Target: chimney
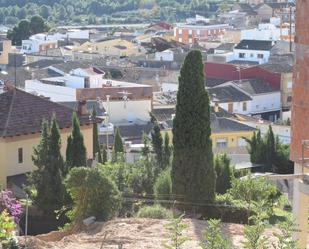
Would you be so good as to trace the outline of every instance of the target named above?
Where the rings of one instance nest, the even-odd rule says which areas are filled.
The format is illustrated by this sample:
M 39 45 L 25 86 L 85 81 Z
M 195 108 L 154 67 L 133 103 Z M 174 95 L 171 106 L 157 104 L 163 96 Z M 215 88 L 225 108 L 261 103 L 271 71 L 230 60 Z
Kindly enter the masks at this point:
M 77 111 L 79 115 L 84 116 L 82 115 L 87 115 L 88 113 L 87 107 L 86 104 L 87 103 L 86 100 L 81 100 L 79 101 L 78 102 L 78 109 Z

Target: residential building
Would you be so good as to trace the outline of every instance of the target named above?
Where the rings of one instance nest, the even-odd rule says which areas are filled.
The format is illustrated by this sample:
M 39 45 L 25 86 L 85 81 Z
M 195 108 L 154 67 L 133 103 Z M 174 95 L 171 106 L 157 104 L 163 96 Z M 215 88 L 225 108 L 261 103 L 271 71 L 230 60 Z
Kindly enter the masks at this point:
M 200 25 L 178 24 L 174 29 L 174 37 L 176 41 L 181 42 L 185 44 L 192 44 L 196 43 L 200 41 L 214 40 L 221 39 L 225 32 L 229 27 L 229 25 L 227 24 L 214 24 Z
M 168 49 L 160 52 L 156 52 L 155 55 L 155 60 L 158 61 L 174 61 L 174 51 L 170 49 Z
M 281 40 L 283 36 L 284 37 L 289 35 L 289 28 L 285 27 L 286 28 L 279 27 L 281 28 L 276 27 L 274 24 L 268 23 L 262 23 L 258 25 L 258 28 L 250 29 L 246 29 L 241 31 L 241 40 L 257 40 L 272 41 L 276 41 Z
M 272 41 L 250 40 L 242 40 L 241 42 L 234 47 L 234 60 L 239 61 L 243 61 L 254 62 L 258 64 L 260 64 L 267 63 L 270 55 L 270 51 L 273 46 L 274 45 Z
M 0 67 L 2 68 L 6 67 L 9 63 L 9 54 L 13 52 L 12 45 L 11 41 L 5 38 L 0 40 Z
M 87 59 L 96 58 L 102 56 L 109 56 L 122 57 L 131 56 L 129 57 L 136 56 L 140 56 L 145 54 L 144 48 L 138 45 L 126 40 L 122 39 L 113 39 L 109 40 L 94 42 L 86 42 L 79 46 L 73 48 L 73 54 L 74 60 L 79 60 L 84 58 Z
M 281 96 L 280 89 L 275 88 L 269 83 L 261 80 L 253 79 L 240 79 L 242 80 L 227 82 L 219 85 L 208 89 L 211 100 L 213 103 L 218 105 L 222 108 L 231 113 L 238 113 L 253 116 L 272 121 L 276 121 L 280 117 L 281 105 Z
M 260 3 L 262 4 L 259 4 L 255 6 L 254 5 L 254 9 L 257 13 L 260 20 L 261 21 L 269 21 L 270 19 L 273 15 L 274 14 L 273 9 L 270 5 L 264 3 Z
M 72 116 L 73 110 L 56 103 L 50 101 L 44 98 L 33 95 L 18 89 L 10 88 L 0 95 L 0 183 L 2 187 L 6 187 L 8 180 L 14 181 L 14 177 L 30 172 L 36 169 L 31 159 L 33 152 L 33 148 L 39 144 L 40 139 L 41 125 L 43 120 L 50 120 L 53 114 L 55 115 L 60 129 L 61 137 L 61 152 L 64 158 L 67 142 L 67 138 L 71 132 L 72 128 Z M 92 159 L 92 130 L 93 122 L 89 117 L 89 113 L 82 113 L 82 105 L 78 114 L 81 126 L 81 131 L 84 137 L 84 141 L 87 151 L 87 158 Z
M 22 53 L 27 54 L 36 53 L 48 50 L 49 49 L 54 49 L 58 47 L 58 41 L 56 40 L 47 40 L 47 36 L 44 34 L 38 34 L 32 36 L 27 40 L 22 40 L 22 44 L 21 51 Z

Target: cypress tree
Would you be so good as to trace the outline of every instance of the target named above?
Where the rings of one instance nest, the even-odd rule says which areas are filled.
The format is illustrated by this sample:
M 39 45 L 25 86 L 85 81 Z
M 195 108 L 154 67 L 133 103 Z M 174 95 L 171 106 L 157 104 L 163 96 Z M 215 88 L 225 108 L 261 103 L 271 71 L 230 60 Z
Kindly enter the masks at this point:
M 142 141 L 144 146 L 143 147 L 141 150 L 141 152 L 142 156 L 148 159 L 149 159 L 150 150 L 149 145 L 149 139 L 145 132 L 143 132 L 142 135 Z
M 215 195 L 215 173 L 213 161 L 212 143 L 210 137 L 211 133 L 210 122 L 210 106 L 208 94 L 205 89 L 204 82 L 204 66 L 200 51 L 192 50 L 186 57 L 180 72 L 179 83 L 179 89 L 177 95 L 176 113 L 173 124 L 173 156 L 172 172 L 173 194 L 188 202 L 202 203 L 213 202 Z
M 152 146 L 156 156 L 156 160 L 158 165 L 160 169 L 163 169 L 164 165 L 163 158 L 163 141 L 159 125 L 156 121 L 154 124 L 154 126 L 151 132 L 152 144 Z
M 99 143 L 98 130 L 97 124 L 98 123 L 94 122 L 93 127 L 93 158 L 95 158 L 97 154 L 98 156 L 98 162 L 101 163 L 102 163 L 102 157 Z M 92 116 L 93 119 L 96 120 L 96 112 L 95 105 L 93 105 Z
M 274 161 L 275 163 L 276 151 L 276 143 L 275 138 L 271 125 L 269 125 L 269 129 L 266 136 L 266 150 L 267 168 L 269 170 L 274 170 L 273 167 Z
M 34 197 L 34 200 L 43 213 L 47 215 L 53 216 L 55 210 L 59 209 L 63 205 L 64 197 L 64 189 L 61 174 L 61 170 L 63 167 L 63 159 L 60 152 L 61 145 L 60 132 L 55 117 L 53 116 L 50 128 L 48 122 L 43 121 L 41 139 L 39 145 L 34 148 L 32 159 L 37 169 L 29 175 L 29 181 L 35 188 L 37 193 Z
M 117 127 L 115 131 L 114 146 L 114 152 L 117 153 L 123 153 L 124 151 L 124 149 L 122 139 L 119 128 Z
M 83 134 L 81 133 L 79 120 L 76 113 L 74 111 L 72 118 L 72 125 L 73 127 L 72 132 L 72 136 L 71 147 L 69 153 L 70 151 L 72 159 L 71 157 L 72 162 L 71 163 L 71 167 L 77 167 L 86 166 L 87 161 L 86 152 L 86 147 L 85 149 Z
M 170 163 L 171 151 L 170 141 L 168 133 L 167 132 L 165 133 L 164 142 L 163 157 L 164 167 L 169 166 Z
M 64 173 L 66 175 L 72 167 L 73 165 L 73 159 L 72 146 L 73 148 L 72 143 L 72 135 L 69 135 L 67 139 L 66 156 L 65 168 Z
M 108 160 L 107 155 L 107 150 L 106 145 L 103 146 L 102 155 L 102 162 L 104 165 L 107 161 Z

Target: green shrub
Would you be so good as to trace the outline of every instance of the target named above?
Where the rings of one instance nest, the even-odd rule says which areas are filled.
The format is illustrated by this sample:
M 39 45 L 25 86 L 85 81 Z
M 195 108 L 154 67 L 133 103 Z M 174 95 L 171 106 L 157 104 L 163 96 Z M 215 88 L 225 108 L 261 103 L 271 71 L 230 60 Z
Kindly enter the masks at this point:
M 137 217 L 140 218 L 144 218 L 161 219 L 169 219 L 173 218 L 173 214 L 172 211 L 165 208 L 161 206 L 156 204 L 157 205 L 149 206 L 145 206 L 141 208 L 137 214 Z
M 121 200 L 119 191 L 115 183 L 107 176 L 102 171 L 97 168 L 90 168 L 81 167 L 77 168 L 74 168 L 70 171 L 67 179 L 66 180 L 66 187 L 71 196 L 73 203 L 73 209 L 71 214 L 71 218 L 76 222 L 79 222 L 83 219 L 90 216 L 95 216 L 99 220 L 106 220 L 111 218 L 116 215 L 120 207 Z
M 215 168 L 217 177 L 216 182 L 216 193 L 224 194 L 231 186 L 231 180 L 233 169 L 231 165 L 231 159 L 225 154 L 219 154 L 215 156 L 214 163 Z
M 158 177 L 155 182 L 154 188 L 154 192 L 156 199 L 160 199 L 169 200 L 172 193 L 172 188 L 171 171 L 169 167 L 168 169 L 164 170 Z

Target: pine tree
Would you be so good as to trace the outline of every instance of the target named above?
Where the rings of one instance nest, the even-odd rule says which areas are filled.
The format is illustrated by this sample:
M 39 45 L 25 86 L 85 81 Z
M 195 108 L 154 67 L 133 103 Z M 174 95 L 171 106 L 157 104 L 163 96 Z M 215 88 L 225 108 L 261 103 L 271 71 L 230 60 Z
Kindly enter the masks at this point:
M 196 50 L 192 50 L 186 57 L 180 73 L 179 82 L 179 89 L 177 95 L 176 115 L 173 124 L 173 146 L 174 154 L 172 169 L 173 194 L 177 196 L 182 196 L 185 201 L 202 203 L 213 202 L 215 195 L 215 172 L 213 162 L 213 158 L 212 145 L 210 137 L 211 133 L 210 122 L 210 107 L 209 98 L 204 86 L 204 66 L 201 53 Z
M 273 171 L 273 165 L 275 161 L 276 153 L 276 145 L 275 138 L 271 125 L 269 125 L 269 129 L 266 136 L 266 152 L 267 168 L 269 171 Z
M 86 166 L 87 159 L 86 154 L 86 147 L 85 149 L 83 134 L 81 133 L 79 120 L 76 113 L 74 111 L 72 118 L 72 127 L 73 125 L 71 140 L 70 146 L 68 142 L 69 149 L 68 147 L 67 150 L 69 153 L 69 158 L 67 158 L 67 162 L 69 160 L 72 160 L 67 163 L 71 166 L 69 167 L 77 167 Z
M 163 157 L 163 162 L 165 166 L 165 167 L 170 165 L 171 151 L 170 141 L 168 133 L 166 131 L 164 139 Z
M 116 128 L 115 132 L 114 145 L 114 152 L 117 153 L 123 153 L 124 151 L 124 149 L 122 139 L 119 128 Z
M 50 128 L 47 121 L 43 121 L 41 139 L 39 145 L 34 148 L 32 159 L 37 169 L 29 175 L 29 181 L 35 188 L 37 194 L 33 197 L 35 202 L 44 214 L 52 216 L 54 215 L 54 211 L 58 209 L 63 205 L 64 197 L 64 189 L 61 174 L 61 168 L 63 168 L 63 160 L 60 151 L 61 146 L 60 133 L 55 117 L 53 116 Z
M 159 125 L 156 121 L 154 124 L 154 126 L 151 132 L 152 143 L 152 147 L 154 151 L 156 158 L 157 163 L 160 169 L 162 170 L 164 167 L 165 166 L 163 160 L 163 141 Z
M 93 127 L 93 158 L 95 158 L 97 154 L 98 158 L 98 162 L 101 163 L 102 163 L 102 157 L 100 147 L 98 133 L 98 129 L 97 124 L 98 123 L 94 122 Z M 96 112 L 95 105 L 93 105 L 92 116 L 93 119 L 96 120 Z

